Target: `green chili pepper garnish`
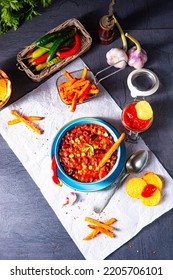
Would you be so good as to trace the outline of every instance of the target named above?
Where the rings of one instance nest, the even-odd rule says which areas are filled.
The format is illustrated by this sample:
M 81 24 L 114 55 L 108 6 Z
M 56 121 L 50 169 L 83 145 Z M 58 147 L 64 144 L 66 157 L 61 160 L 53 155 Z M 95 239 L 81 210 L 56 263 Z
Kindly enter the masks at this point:
M 86 151 L 90 150 L 90 153 L 93 154 L 94 154 L 94 147 L 91 145 L 87 143 L 85 143 L 85 147 L 83 149 L 82 147 L 82 152 L 88 152 Z

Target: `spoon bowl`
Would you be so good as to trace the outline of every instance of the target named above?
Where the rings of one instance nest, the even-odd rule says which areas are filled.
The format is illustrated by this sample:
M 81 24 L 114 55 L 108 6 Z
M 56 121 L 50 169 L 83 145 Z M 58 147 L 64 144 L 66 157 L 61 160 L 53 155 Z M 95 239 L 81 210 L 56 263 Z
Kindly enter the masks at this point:
M 131 156 L 127 161 L 125 165 L 126 171 L 129 174 L 135 174 L 141 172 L 146 165 L 146 164 L 148 160 L 148 151 L 144 150 L 141 150 L 137 152 L 132 155 Z
M 103 204 L 99 206 L 94 207 L 94 211 L 97 213 L 101 213 L 108 204 L 113 196 L 120 186 L 123 181 L 131 174 L 135 174 L 139 173 L 143 170 L 146 165 L 148 161 L 148 151 L 144 150 L 140 150 L 130 156 L 130 158 L 126 161 L 125 168 L 125 172 L 121 173 L 121 174 L 117 180 L 109 187 L 111 187 L 111 191 L 105 199 Z

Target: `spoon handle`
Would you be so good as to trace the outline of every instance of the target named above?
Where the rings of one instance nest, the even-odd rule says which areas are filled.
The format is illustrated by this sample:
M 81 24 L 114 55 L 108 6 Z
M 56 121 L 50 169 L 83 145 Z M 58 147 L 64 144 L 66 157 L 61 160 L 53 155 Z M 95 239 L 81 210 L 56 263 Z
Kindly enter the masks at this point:
M 99 214 L 103 211 L 108 204 L 115 193 L 119 188 L 121 184 L 129 175 L 129 173 L 125 172 L 127 173 L 123 173 L 118 180 L 111 184 L 111 186 L 110 186 L 112 189 L 109 194 L 106 198 L 106 199 L 103 204 L 104 205 L 99 206 L 95 206 L 94 208 L 94 212 L 98 213 Z

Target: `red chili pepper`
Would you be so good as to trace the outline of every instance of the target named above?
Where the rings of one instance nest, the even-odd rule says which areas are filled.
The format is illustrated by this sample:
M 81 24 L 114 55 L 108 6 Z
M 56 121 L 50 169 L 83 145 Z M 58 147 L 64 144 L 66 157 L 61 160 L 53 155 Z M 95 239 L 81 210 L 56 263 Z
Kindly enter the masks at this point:
M 32 65 L 38 65 L 46 61 L 46 60 L 48 56 L 48 52 L 46 53 L 41 56 L 37 58 L 32 61 Z
M 58 52 L 66 52 L 70 50 L 73 46 L 69 47 L 65 46 L 67 47 L 64 47 L 60 48 Z
M 30 50 L 29 52 L 28 50 L 27 56 L 30 56 L 31 58 L 33 51 L 34 50 Z
M 147 184 L 144 188 L 141 194 L 142 196 L 146 198 L 152 196 L 155 191 L 157 188 L 157 187 L 152 184 Z
M 61 52 L 63 51 L 58 51 L 57 54 L 59 58 L 66 58 L 71 56 L 77 53 L 79 50 L 81 46 L 81 38 L 79 34 L 77 33 L 76 32 L 74 39 L 75 37 L 75 43 L 73 47 L 68 51 L 65 51 Z
M 53 174 L 52 178 L 55 184 L 56 184 L 60 185 L 60 181 L 57 175 L 57 166 L 55 157 L 55 155 L 52 159 L 51 169 L 53 170 Z

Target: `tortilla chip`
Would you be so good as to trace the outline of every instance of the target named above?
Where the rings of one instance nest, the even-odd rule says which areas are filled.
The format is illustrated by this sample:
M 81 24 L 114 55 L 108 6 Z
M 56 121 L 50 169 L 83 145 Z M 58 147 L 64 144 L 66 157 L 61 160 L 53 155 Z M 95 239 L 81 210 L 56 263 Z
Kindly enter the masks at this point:
M 153 111 L 150 105 L 147 101 L 143 100 L 138 102 L 137 102 L 135 106 L 136 111 L 137 113 L 137 117 L 142 120 L 148 120 L 152 118 L 153 116 Z
M 151 184 L 155 186 L 160 190 L 162 189 L 163 185 L 163 183 L 161 179 L 158 175 L 153 172 L 149 172 L 145 173 L 142 177 L 142 179 L 146 181 L 148 183 L 146 184 Z
M 8 101 L 11 95 L 12 90 L 11 83 L 10 79 L 8 77 L 4 71 L 0 69 L 0 108 L 4 106 Z
M 142 196 L 140 198 L 142 203 L 146 206 L 154 206 L 158 204 L 161 200 L 162 196 L 160 191 L 161 190 L 157 189 L 155 191 L 150 197 L 146 198 Z
M 145 181 L 141 178 L 132 178 L 127 182 L 126 187 L 126 191 L 129 196 L 133 198 L 140 198 L 141 196 L 141 194 L 144 188 L 147 184 L 146 181 Z

